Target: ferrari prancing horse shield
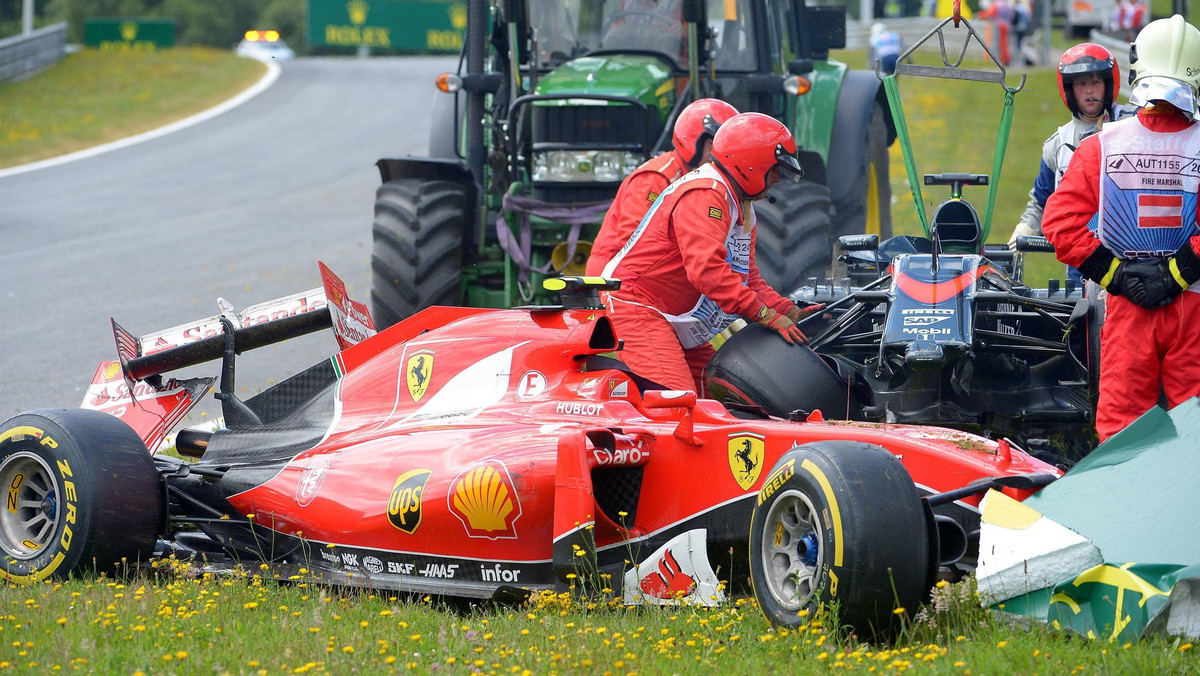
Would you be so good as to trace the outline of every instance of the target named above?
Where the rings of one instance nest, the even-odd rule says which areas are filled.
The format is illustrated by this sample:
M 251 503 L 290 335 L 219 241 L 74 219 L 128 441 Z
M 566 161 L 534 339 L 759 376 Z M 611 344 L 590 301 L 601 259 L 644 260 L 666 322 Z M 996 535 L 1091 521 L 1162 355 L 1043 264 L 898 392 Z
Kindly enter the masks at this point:
M 408 390 L 414 402 L 419 402 L 426 392 L 430 381 L 434 357 L 431 352 L 419 352 L 408 359 L 406 367 L 406 379 Z
M 728 441 L 728 456 L 730 468 L 736 481 L 743 490 L 749 490 L 757 481 L 760 475 L 764 458 L 764 437 L 754 434 L 742 433 L 730 437 Z

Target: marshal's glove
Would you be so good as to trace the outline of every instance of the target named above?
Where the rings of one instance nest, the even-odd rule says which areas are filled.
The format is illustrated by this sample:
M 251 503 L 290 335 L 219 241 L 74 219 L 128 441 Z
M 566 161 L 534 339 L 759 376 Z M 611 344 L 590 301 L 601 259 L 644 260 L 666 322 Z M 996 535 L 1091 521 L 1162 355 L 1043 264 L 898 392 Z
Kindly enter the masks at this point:
M 1015 227 L 1008 241 L 1007 245 L 1010 250 L 1016 251 L 1017 238 L 1021 236 L 1039 236 L 1042 234 L 1032 226 L 1021 220 Z
M 824 309 L 824 304 L 808 303 L 804 301 L 799 301 L 805 303 L 803 307 L 796 305 L 786 311 L 787 318 L 796 323 L 805 318 L 819 312 Z
M 802 344 L 806 342 L 806 338 L 791 318 L 785 314 L 781 314 L 764 304 L 754 315 L 753 320 L 762 326 L 778 333 L 790 344 Z
M 1168 281 L 1168 286 L 1175 296 L 1181 293 L 1193 284 L 1200 280 L 1200 259 L 1194 251 L 1189 243 L 1185 243 L 1175 254 L 1167 259 L 1167 267 L 1170 277 Z
M 1112 252 L 1102 245 L 1079 266 L 1080 273 L 1104 287 L 1110 294 L 1123 296 L 1144 309 L 1154 310 L 1167 304 L 1182 292 L 1182 287 L 1173 279 L 1167 260 L 1161 259 L 1127 261 L 1116 258 Z M 1196 269 L 1200 272 L 1200 260 Z

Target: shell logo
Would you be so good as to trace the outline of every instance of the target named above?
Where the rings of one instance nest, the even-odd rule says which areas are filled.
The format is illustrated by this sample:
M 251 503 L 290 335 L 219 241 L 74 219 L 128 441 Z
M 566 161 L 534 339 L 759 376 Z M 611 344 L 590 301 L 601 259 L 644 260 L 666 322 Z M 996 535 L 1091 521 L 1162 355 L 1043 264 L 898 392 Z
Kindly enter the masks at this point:
M 521 516 L 522 510 L 511 478 L 503 464 L 494 461 L 478 465 L 463 472 L 454 482 L 448 496 L 449 509 L 463 524 L 469 536 L 475 538 L 502 539 L 516 539 L 515 521 Z
M 111 362 L 105 369 L 103 376 L 103 381 L 111 381 L 115 379 L 121 371 L 121 367 L 120 362 Z

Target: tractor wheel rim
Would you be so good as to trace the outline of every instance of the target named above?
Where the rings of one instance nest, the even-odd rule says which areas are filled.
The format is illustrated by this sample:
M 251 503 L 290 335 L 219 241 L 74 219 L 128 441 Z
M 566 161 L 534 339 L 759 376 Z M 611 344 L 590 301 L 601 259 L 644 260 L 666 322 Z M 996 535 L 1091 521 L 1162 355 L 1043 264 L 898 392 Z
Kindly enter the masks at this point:
M 793 489 L 784 492 L 776 499 L 767 513 L 760 550 L 761 561 L 766 583 L 772 597 L 786 611 L 799 611 L 815 595 L 823 558 L 821 549 L 822 535 L 818 511 L 804 493 Z
M 60 520 L 59 499 L 52 469 L 41 457 L 29 452 L 18 452 L 5 458 L 0 464 L 0 485 L 5 493 L 5 503 L 0 509 L 0 548 L 6 556 L 19 560 L 31 559 L 43 553 L 57 532 Z

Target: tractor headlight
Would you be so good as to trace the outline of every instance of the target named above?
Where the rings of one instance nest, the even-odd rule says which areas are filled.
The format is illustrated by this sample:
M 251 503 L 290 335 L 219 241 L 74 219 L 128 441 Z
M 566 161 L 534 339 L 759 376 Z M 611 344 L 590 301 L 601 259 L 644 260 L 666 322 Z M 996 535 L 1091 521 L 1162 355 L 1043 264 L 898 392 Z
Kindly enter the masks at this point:
M 591 182 L 614 183 L 619 182 L 627 175 L 637 168 L 644 159 L 641 154 L 629 151 L 565 150 L 552 150 L 548 151 L 534 151 L 532 180 L 536 182 Z

